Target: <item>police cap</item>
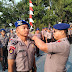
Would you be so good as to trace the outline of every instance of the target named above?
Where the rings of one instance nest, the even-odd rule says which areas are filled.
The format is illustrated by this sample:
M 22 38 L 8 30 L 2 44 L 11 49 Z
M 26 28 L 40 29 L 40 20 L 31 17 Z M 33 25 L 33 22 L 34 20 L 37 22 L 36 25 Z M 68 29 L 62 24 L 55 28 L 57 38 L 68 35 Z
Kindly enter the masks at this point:
M 6 33 L 6 30 L 5 29 L 1 29 L 0 32 L 5 31 Z
M 65 30 L 69 28 L 71 26 L 69 24 L 63 23 L 59 23 L 61 24 L 56 24 L 52 27 L 59 30 Z
M 15 27 L 17 28 L 19 26 L 26 24 L 27 24 L 29 28 L 30 26 L 30 24 L 23 20 L 17 20 L 19 21 L 15 22 Z
M 36 28 L 36 31 L 40 29 L 38 28 Z

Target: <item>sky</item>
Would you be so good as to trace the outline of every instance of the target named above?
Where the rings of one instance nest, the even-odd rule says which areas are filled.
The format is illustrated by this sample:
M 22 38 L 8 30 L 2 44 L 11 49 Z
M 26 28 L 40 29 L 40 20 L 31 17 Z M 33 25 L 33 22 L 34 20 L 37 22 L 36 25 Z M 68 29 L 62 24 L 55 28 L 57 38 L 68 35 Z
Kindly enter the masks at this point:
M 17 3 L 23 0 L 14 0 Z M 9 1 L 9 0 L 6 0 L 6 1 Z M 0 0 L 1 2 L 2 0 Z M 3 1 L 4 1 L 4 0 Z

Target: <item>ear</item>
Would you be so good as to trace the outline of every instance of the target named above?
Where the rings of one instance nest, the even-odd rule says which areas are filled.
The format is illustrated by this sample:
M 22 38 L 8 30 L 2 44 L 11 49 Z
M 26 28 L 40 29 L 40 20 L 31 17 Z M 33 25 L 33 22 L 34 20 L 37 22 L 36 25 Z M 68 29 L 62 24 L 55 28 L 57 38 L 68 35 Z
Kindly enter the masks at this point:
M 62 35 L 66 32 L 64 30 L 61 31 Z
M 16 29 L 16 33 L 20 33 L 18 31 L 18 26 Z

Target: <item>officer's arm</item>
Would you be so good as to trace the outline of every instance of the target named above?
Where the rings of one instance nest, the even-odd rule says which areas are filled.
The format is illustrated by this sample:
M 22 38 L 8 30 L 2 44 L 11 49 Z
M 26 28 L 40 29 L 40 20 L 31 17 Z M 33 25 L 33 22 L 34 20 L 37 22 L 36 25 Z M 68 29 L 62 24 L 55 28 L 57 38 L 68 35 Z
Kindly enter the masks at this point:
M 32 40 L 34 40 L 37 47 L 41 50 L 47 53 L 48 53 L 48 48 L 46 43 L 45 43 L 36 36 L 34 36 L 33 35 Z
M 15 62 L 14 59 L 8 59 L 8 72 L 15 72 L 13 71 L 14 63 Z

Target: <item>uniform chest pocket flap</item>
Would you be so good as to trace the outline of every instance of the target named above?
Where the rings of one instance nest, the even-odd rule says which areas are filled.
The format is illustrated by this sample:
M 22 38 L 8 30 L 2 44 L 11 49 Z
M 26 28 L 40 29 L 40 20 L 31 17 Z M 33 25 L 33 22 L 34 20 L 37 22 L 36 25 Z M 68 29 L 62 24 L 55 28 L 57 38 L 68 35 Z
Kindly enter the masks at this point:
M 17 54 L 21 54 L 19 55 L 23 57 L 27 56 L 27 51 L 25 50 L 19 50 L 19 53 Z

